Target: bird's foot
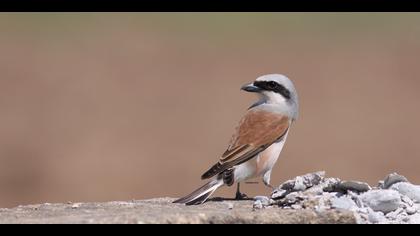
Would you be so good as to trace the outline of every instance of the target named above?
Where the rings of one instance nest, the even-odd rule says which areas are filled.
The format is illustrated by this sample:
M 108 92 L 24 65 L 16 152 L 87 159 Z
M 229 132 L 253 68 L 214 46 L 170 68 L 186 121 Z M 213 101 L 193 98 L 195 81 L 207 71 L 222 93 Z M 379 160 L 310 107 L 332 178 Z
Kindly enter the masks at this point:
M 265 185 L 272 190 L 273 192 L 276 188 L 271 185 L 267 184 L 269 185 Z
M 237 191 L 235 198 L 235 200 L 251 200 L 251 198 L 250 198 L 245 194 L 238 192 Z
M 274 187 L 269 183 L 265 181 L 263 181 L 264 185 L 274 191 L 275 189 L 275 187 Z

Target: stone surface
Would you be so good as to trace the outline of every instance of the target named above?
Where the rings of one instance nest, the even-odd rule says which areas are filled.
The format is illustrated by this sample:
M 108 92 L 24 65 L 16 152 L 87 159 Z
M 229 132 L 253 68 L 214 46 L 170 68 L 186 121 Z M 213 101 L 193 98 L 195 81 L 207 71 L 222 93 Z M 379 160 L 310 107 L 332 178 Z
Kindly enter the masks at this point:
M 402 195 L 401 199 L 405 205 L 409 207 L 413 207 L 414 205 L 414 201 L 412 199 L 405 195 Z
M 331 204 L 333 208 L 341 209 L 350 210 L 356 209 L 358 207 L 354 201 L 351 198 L 347 197 L 342 197 L 338 198 L 332 198 L 331 200 Z
M 377 223 L 386 222 L 387 219 L 386 218 L 384 214 L 385 213 L 374 211 L 370 209 L 369 211 L 368 209 L 368 219 L 371 223 L 375 223 L 375 224 Z
M 368 206 L 375 211 L 379 211 L 385 213 L 385 214 L 394 211 L 400 207 L 402 203 L 401 200 L 400 194 L 396 191 L 392 190 L 373 190 L 362 194 L 360 197 L 364 204 Z
M 253 199 L 256 201 L 260 201 L 261 202 L 263 206 L 267 206 L 271 205 L 271 204 L 273 200 L 265 196 L 257 196 Z
M 86 203 L 80 204 L 77 208 L 73 208 L 71 204 L 64 204 L 34 205 L 17 207 L 12 209 L 4 209 L 0 210 L 0 224 L 10 223 L 14 224 L 19 223 L 80 223 L 84 224 L 103 223 L 140 224 L 148 223 L 161 224 L 165 223 L 176 224 L 184 223 L 191 224 L 205 223 L 203 224 L 218 223 L 248 223 L 255 224 L 272 223 L 276 224 L 285 223 L 356 223 L 355 218 L 351 212 L 334 210 L 321 213 L 317 213 L 312 210 L 301 209 L 299 210 L 288 210 L 277 208 L 269 208 L 253 211 L 252 206 L 252 201 L 231 201 L 234 207 L 230 210 L 226 207 L 226 202 L 207 202 L 206 204 L 197 206 L 187 206 L 171 203 L 175 199 L 166 198 L 137 201 L 123 202 L 93 203 Z
M 392 189 L 399 192 L 401 194 L 406 196 L 410 198 L 413 202 L 420 203 L 420 186 L 414 185 L 410 183 L 404 182 L 398 182 L 400 183 L 393 184 L 390 189 Z
M 263 209 L 264 207 L 264 206 L 261 200 L 256 200 L 253 204 L 253 208 L 254 210 Z
M 337 190 L 340 190 L 344 192 L 350 191 L 361 192 L 366 192 L 372 189 L 368 184 L 363 182 L 357 181 L 341 181 L 337 186 Z
M 408 182 L 407 178 L 403 176 L 396 173 L 392 173 L 387 176 L 383 182 L 383 188 L 387 189 L 391 187 L 393 185 L 397 183 L 404 182 Z
M 314 189 L 321 188 L 322 191 L 320 192 L 332 192 L 336 191 L 338 184 L 342 181 L 338 178 L 324 178 L 326 179 L 322 180 L 319 186 L 320 187 L 316 186 L 315 185 Z
M 279 199 L 285 197 L 289 192 L 289 191 L 281 189 L 278 189 L 274 190 L 274 191 L 271 196 L 272 199 Z
M 321 172 L 310 173 L 305 175 L 299 176 L 298 175 L 295 179 L 289 180 L 280 185 L 277 189 L 275 189 L 271 197 L 273 199 L 277 199 L 282 198 L 288 194 L 292 192 L 304 191 L 305 190 L 317 185 L 323 180 L 325 175 L 325 171 L 319 171 Z
M 397 208 L 396 210 L 392 211 L 390 211 L 387 215 L 386 213 L 386 217 L 392 220 L 394 220 L 398 219 L 399 216 L 404 213 L 404 212 L 403 208 Z
M 418 213 L 416 214 L 411 217 L 410 218 L 409 222 L 407 223 L 414 224 L 420 224 L 420 214 Z
M 407 206 L 406 211 L 408 215 L 412 215 L 416 213 L 417 213 L 417 209 L 414 207 L 408 207 Z
M 340 209 L 353 212 L 357 222 L 363 224 L 407 224 L 419 221 L 420 206 L 419 202 L 420 190 L 420 186 L 410 184 L 404 176 L 394 173 L 387 176 L 385 180 L 379 180 L 378 187 L 372 188 L 366 183 L 359 181 L 343 181 L 337 178 L 328 178 L 324 177 L 325 172 L 316 172 L 321 174 L 317 180 L 317 184 L 307 188 L 302 180 L 307 176 L 314 176 L 315 173 L 309 174 L 287 181 L 278 188 L 274 193 L 272 197 L 278 207 L 285 209 L 312 209 L 317 212 L 324 212 L 333 209 Z

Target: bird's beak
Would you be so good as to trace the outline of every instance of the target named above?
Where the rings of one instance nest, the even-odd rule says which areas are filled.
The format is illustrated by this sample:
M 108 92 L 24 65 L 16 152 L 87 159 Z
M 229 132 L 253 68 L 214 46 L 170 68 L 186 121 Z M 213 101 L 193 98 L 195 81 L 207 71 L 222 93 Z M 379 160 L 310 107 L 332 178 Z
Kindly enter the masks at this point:
M 241 87 L 241 90 L 243 90 L 247 92 L 260 92 L 261 90 L 260 88 L 253 85 L 253 83 L 249 84 L 247 84 Z

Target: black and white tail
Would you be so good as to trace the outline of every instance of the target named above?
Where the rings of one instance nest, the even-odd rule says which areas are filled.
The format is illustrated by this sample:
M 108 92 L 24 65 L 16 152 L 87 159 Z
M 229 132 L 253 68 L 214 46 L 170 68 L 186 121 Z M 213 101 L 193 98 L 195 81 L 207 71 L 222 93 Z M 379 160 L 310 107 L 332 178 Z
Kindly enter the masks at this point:
M 174 203 L 180 203 L 188 205 L 198 205 L 203 203 L 220 187 L 224 185 L 224 183 L 223 179 L 214 179 L 190 194 L 173 202 Z

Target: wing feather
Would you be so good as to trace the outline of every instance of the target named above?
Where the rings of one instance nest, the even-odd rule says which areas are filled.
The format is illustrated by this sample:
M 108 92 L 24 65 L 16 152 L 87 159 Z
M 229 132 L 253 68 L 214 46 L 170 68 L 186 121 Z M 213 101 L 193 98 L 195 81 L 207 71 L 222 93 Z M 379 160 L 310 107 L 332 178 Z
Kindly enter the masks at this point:
M 260 110 L 249 110 L 241 120 L 231 140 L 227 150 L 223 154 L 218 162 L 202 175 L 202 179 L 210 178 L 225 171 L 226 170 L 243 163 L 253 158 L 259 153 L 284 136 L 289 128 L 290 124 L 290 118 L 284 115 L 269 112 Z

